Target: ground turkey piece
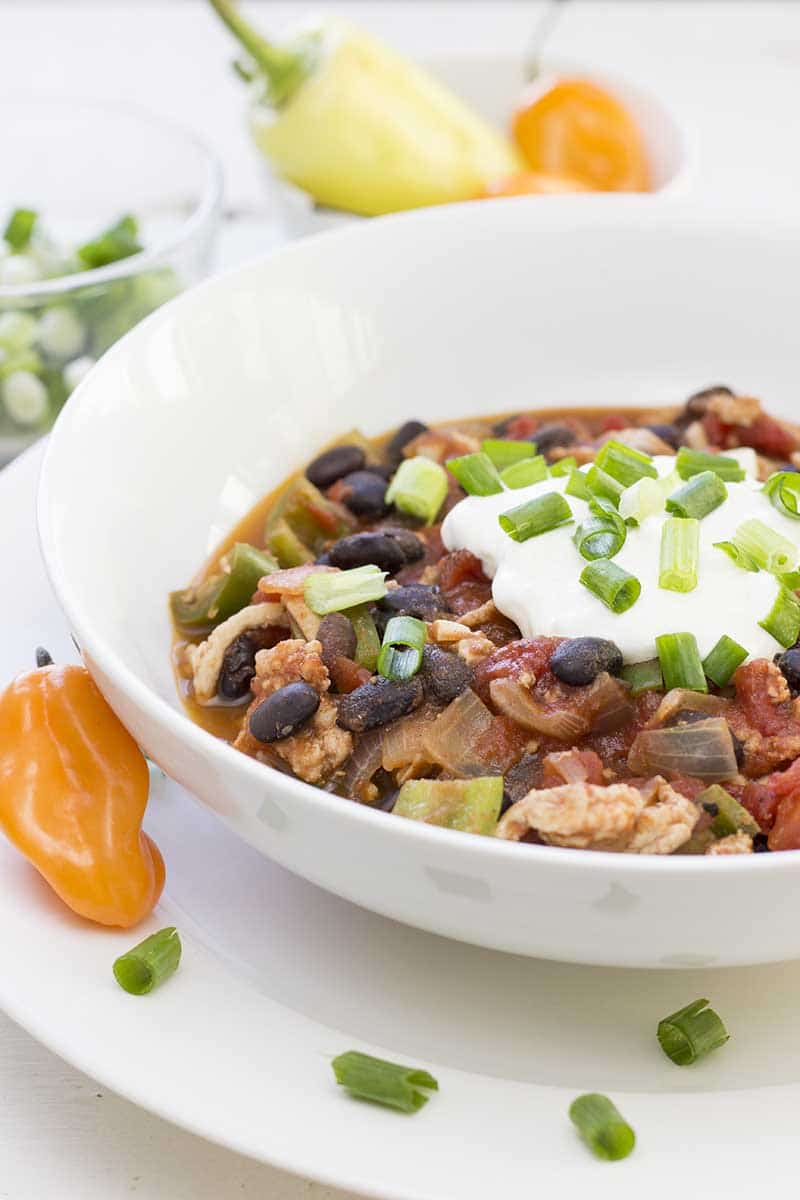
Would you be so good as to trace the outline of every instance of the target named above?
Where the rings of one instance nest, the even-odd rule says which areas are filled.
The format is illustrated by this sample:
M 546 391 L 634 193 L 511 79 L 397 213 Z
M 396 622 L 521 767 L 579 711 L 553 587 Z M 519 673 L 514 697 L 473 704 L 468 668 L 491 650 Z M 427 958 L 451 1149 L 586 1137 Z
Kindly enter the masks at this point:
M 720 856 L 740 854 L 751 854 L 753 850 L 753 840 L 752 836 L 742 831 L 733 834 L 711 843 L 705 853 L 712 856 Z
M 335 702 L 327 695 L 330 685 L 329 674 L 320 656 L 322 647 L 318 641 L 306 642 L 300 639 L 288 639 L 269 650 L 260 651 L 256 657 L 256 676 L 252 684 L 254 698 L 234 746 L 246 753 L 259 758 L 265 748 L 248 730 L 249 713 L 266 697 L 292 682 L 306 681 L 320 693 L 320 707 L 302 731 L 270 744 L 269 751 L 284 760 L 295 775 L 309 783 L 321 784 L 350 757 L 353 749 L 353 735 L 336 725 L 337 709 Z
M 521 841 L 532 830 L 548 844 L 578 849 L 589 849 L 644 854 L 670 854 L 688 841 L 699 818 L 698 806 L 674 790 L 662 777 L 658 776 L 639 787 L 619 782 L 606 787 L 582 783 L 532 791 L 508 810 L 498 825 L 497 836 L 509 840 Z

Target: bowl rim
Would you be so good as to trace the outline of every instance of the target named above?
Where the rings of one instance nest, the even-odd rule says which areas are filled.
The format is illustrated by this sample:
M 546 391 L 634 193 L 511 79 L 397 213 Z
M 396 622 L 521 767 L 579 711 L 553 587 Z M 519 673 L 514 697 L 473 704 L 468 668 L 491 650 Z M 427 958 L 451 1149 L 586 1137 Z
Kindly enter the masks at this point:
M 37 536 L 48 577 L 81 651 L 97 664 L 129 702 L 195 756 L 214 759 L 222 770 L 240 773 L 255 783 L 267 784 L 323 810 L 342 822 L 436 850 L 438 845 L 476 864 L 491 861 L 556 867 L 606 879 L 678 878 L 695 879 L 721 872 L 729 874 L 780 873 L 800 869 L 800 860 L 792 852 L 714 856 L 713 863 L 704 855 L 642 855 L 535 845 L 465 834 L 411 820 L 389 823 L 386 813 L 340 797 L 242 754 L 192 721 L 186 712 L 172 706 L 127 666 L 113 645 L 88 626 L 75 599 L 49 516 L 60 503 L 51 483 L 56 463 L 70 448 L 71 428 L 92 387 L 96 366 L 77 387 L 50 434 L 41 467 L 36 505 Z M 711 211 L 691 205 L 652 206 L 644 196 L 599 193 L 590 197 L 516 197 L 497 200 L 488 206 L 465 203 L 400 213 L 299 239 L 199 283 L 157 309 L 115 343 L 98 362 L 134 352 L 173 307 L 193 303 L 207 291 L 225 291 L 232 280 L 269 268 L 273 262 L 316 254 L 317 247 L 392 236 L 394 226 L 459 222 L 503 222 L 505 210 L 528 208 L 533 215 L 532 232 L 568 236 L 577 229 L 593 228 L 601 234 L 622 230 L 653 232 L 665 236 L 686 231 L 743 236 L 780 241 L 789 236 L 800 242 L 800 223 L 790 212 L 762 213 L 745 206 Z
M 204 175 L 199 196 L 188 216 L 183 220 L 175 233 L 150 247 L 108 265 L 28 283 L 0 285 L 0 304 L 9 301 L 24 301 L 26 306 L 41 299 L 45 301 L 73 291 L 127 277 L 158 267 L 178 249 L 190 242 L 206 226 L 211 224 L 221 210 L 224 187 L 224 175 L 221 161 L 213 148 L 191 128 L 179 121 L 161 116 L 144 106 L 128 101 L 101 102 L 90 97 L 25 95 L 21 93 L 11 93 L 0 98 L 0 111 L 17 106 L 47 108 L 78 110 L 82 109 L 125 116 L 146 125 L 166 131 L 199 153 Z

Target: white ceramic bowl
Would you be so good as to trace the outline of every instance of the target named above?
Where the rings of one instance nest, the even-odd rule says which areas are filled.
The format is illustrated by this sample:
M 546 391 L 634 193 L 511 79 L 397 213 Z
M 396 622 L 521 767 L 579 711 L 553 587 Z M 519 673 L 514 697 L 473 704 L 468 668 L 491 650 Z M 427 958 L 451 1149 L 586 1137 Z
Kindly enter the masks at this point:
M 763 396 L 774 411 L 795 416 L 800 368 L 796 324 L 800 254 L 800 228 L 685 216 L 635 200 L 582 199 L 465 205 L 378 221 L 297 244 L 193 290 L 155 313 L 113 348 L 81 385 L 52 433 L 41 482 L 38 519 L 48 571 L 85 658 L 106 696 L 151 757 L 264 854 L 337 894 L 392 917 L 448 936 L 523 954 L 590 963 L 664 967 L 769 961 L 800 954 L 800 926 L 795 917 L 800 855 L 789 853 L 718 859 L 637 857 L 517 845 L 433 828 L 351 804 L 266 768 L 194 726 L 181 710 L 172 676 L 166 594 L 187 580 L 219 537 L 253 502 L 334 435 L 358 425 L 371 434 L 415 415 L 427 420 L 536 406 L 673 402 L 720 378 Z
M 662 98 L 638 82 L 577 63 L 545 57 L 534 87 L 558 77 L 578 77 L 592 80 L 616 96 L 627 108 L 643 132 L 652 174 L 653 191 L 647 195 L 650 202 L 678 199 L 688 193 L 693 173 L 694 151 L 690 137 Z M 462 55 L 427 57 L 422 64 L 498 128 L 506 128 L 522 94 L 525 69 L 522 57 L 511 55 Z M 316 205 L 308 193 L 278 177 L 267 160 L 262 160 L 264 181 L 271 207 L 277 221 L 288 236 L 295 237 L 344 227 L 365 220 L 359 216 Z

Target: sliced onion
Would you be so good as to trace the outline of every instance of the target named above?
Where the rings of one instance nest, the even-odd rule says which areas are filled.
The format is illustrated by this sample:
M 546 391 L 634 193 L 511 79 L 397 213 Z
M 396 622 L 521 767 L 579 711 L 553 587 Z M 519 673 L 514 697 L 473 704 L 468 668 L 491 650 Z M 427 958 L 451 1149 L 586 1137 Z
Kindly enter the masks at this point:
M 427 729 L 423 740 L 424 751 L 430 761 L 438 764 L 455 776 L 468 777 L 486 771 L 477 758 L 475 747 L 479 739 L 492 725 L 492 713 L 471 689 L 467 689 L 448 706 Z
M 321 622 L 321 618 L 311 610 L 300 596 L 284 593 L 283 603 L 292 620 L 303 637 L 309 641 L 316 638 Z
M 382 732 L 382 765 L 385 770 L 390 771 L 406 767 L 415 762 L 424 752 L 424 744 L 425 736 L 435 718 L 437 710 L 429 706 L 424 707 L 384 728 Z
M 382 744 L 381 729 L 376 729 L 360 735 L 356 738 L 356 748 L 347 765 L 341 784 L 342 791 L 348 796 L 364 804 L 368 799 L 364 790 L 380 767 L 382 760 Z
M 492 702 L 498 710 L 523 728 L 565 741 L 573 741 L 589 732 L 589 723 L 584 715 L 568 707 L 560 708 L 543 706 L 522 683 L 508 677 L 493 680 L 490 684 L 490 694 Z
M 677 713 L 682 711 L 702 713 L 709 717 L 722 715 L 730 705 L 722 696 L 700 693 L 686 689 L 674 688 L 666 693 L 654 715 L 648 723 L 648 728 L 656 728 L 666 725 Z
M 590 732 L 603 734 L 612 732 L 620 728 L 631 720 L 634 714 L 634 707 L 631 700 L 629 688 L 620 680 L 612 676 L 607 672 L 602 672 L 587 689 L 581 689 L 579 704 L 590 725 Z
M 733 778 L 739 772 L 730 728 L 722 717 L 699 720 L 693 724 L 665 728 L 644 730 L 636 736 L 628 756 L 628 766 L 634 775 L 647 776 L 655 774 L 679 774 L 692 776 L 710 782 L 722 781 Z

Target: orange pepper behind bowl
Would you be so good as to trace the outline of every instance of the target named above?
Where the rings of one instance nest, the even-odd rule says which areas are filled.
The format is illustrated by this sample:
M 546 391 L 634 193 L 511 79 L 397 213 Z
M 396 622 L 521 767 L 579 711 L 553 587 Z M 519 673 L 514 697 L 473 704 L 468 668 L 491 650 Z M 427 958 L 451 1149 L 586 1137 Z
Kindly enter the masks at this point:
M 46 665 L 19 677 L 0 695 L 0 828 L 74 912 L 103 925 L 132 927 L 152 910 L 162 891 L 165 874 L 161 853 L 141 829 L 149 788 L 149 773 L 145 758 L 83 667 Z
M 542 91 L 541 85 L 534 85 L 512 118 L 512 137 L 533 171 L 571 176 L 580 180 L 593 191 L 647 191 L 651 189 L 650 171 L 641 130 L 620 101 L 595 83 L 584 79 L 569 78 L 556 81 Z
M 499 179 L 488 186 L 482 194 L 481 198 L 491 198 L 530 195 L 553 195 L 592 191 L 591 187 L 580 180 L 570 176 L 534 171 L 524 171 Z

